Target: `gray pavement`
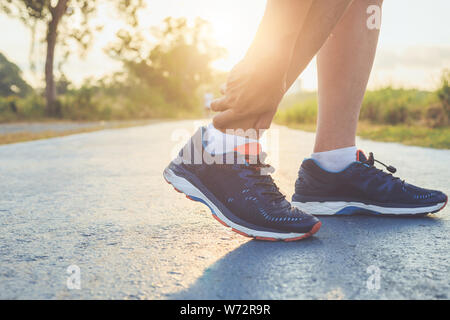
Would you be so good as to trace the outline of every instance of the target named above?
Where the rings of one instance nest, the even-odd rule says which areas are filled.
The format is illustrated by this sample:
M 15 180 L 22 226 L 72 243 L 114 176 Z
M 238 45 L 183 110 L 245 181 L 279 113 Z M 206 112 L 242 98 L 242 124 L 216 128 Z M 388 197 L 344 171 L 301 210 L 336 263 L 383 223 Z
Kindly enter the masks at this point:
M 450 299 L 450 210 L 446 208 L 438 214 L 419 217 L 379 217 L 367 216 L 322 218 L 323 226 L 314 237 L 294 243 L 275 243 L 250 240 L 233 233 L 215 221 L 203 205 L 189 201 L 164 182 L 161 173 L 173 154 L 199 123 L 190 121 L 155 124 L 118 130 L 106 130 L 57 138 L 0 146 L 0 299 L 7 299 L 175 299 L 242 299 Z M 373 153 L 382 161 L 397 166 L 399 176 L 414 184 L 450 192 L 449 174 L 450 150 L 438 150 L 359 140 L 358 146 Z M 275 126 L 269 136 L 269 151 L 277 171 L 274 177 L 281 188 L 290 197 L 300 161 L 311 152 L 314 134 Z M 80 289 L 69 289 L 67 268 L 73 264 L 80 268 Z M 379 271 L 379 289 L 368 287 L 369 269 Z
M 128 121 L 124 120 L 125 121 L 87 121 L 83 122 L 69 121 L 59 121 L 37 122 L 29 122 L 7 123 L 0 123 L 0 135 L 6 134 L 27 133 L 34 133 L 49 132 L 62 133 L 70 131 L 77 131 L 87 129 L 92 129 L 103 128 L 107 129 L 121 126 L 143 125 L 152 122 L 156 122 L 153 120 L 132 120 Z
M 27 132 L 36 133 L 50 131 L 58 132 L 62 132 L 74 130 L 87 129 L 94 127 L 103 126 L 104 122 L 99 121 L 97 122 L 36 122 L 8 123 L 0 123 L 0 134 L 6 134 Z

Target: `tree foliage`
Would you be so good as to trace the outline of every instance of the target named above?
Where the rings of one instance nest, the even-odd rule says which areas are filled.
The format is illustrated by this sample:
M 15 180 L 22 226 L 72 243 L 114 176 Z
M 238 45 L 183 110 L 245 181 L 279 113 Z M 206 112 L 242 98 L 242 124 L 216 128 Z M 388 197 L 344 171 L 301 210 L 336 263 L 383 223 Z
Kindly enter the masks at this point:
M 45 41 L 47 45 L 45 64 L 46 96 L 48 113 L 52 115 L 58 112 L 55 104 L 56 100 L 56 87 L 54 79 L 55 49 L 58 43 L 62 52 L 57 56 L 62 57 L 62 61 L 68 58 L 73 49 L 70 44 L 78 44 L 82 54 L 86 51 L 92 43 L 94 32 L 101 26 L 92 26 L 89 22 L 96 11 L 97 6 L 100 0 L 3 0 L 0 4 L 0 10 L 12 17 L 19 19 L 26 25 L 34 30 L 38 24 L 42 24 L 46 27 Z M 126 17 L 131 24 L 137 24 L 136 14 L 139 8 L 143 6 L 143 0 L 116 0 L 114 3 L 121 14 Z
M 199 89 L 203 86 L 214 82 L 216 74 L 210 66 L 211 62 L 225 55 L 225 49 L 216 46 L 209 36 L 210 26 L 207 22 L 197 18 L 191 27 L 185 18 L 175 18 L 169 17 L 164 20 L 162 27 L 152 29 L 152 34 L 156 44 L 150 49 L 145 51 L 145 37 L 139 33 L 132 34 L 127 31 L 121 30 L 118 35 L 119 41 L 107 49 L 109 55 L 122 61 L 127 71 L 127 82 L 136 86 L 159 88 L 168 103 L 186 109 L 193 109 L 198 103 Z
M 0 10 L 20 20 L 29 27 L 39 31 L 39 38 L 47 44 L 45 71 L 46 87 L 46 115 L 65 117 L 73 119 L 157 117 L 170 117 L 180 115 L 193 115 L 200 110 L 203 92 L 208 91 L 218 92 L 219 85 L 225 80 L 225 74 L 212 69 L 211 62 L 225 55 L 225 50 L 215 45 L 210 36 L 210 24 L 200 18 L 190 23 L 184 18 L 166 18 L 160 26 L 151 29 L 150 32 L 139 27 L 138 12 L 143 5 L 144 0 L 118 0 L 114 1 L 100 0 L 0 0 Z M 120 17 L 125 19 L 126 24 L 117 34 L 117 41 L 111 44 L 106 50 L 109 55 L 123 63 L 123 71 L 111 75 L 98 82 L 86 82 L 79 90 L 70 85 L 70 75 L 67 79 L 63 73 L 58 74 L 59 82 L 54 80 L 53 64 L 61 64 L 74 50 L 74 43 L 78 45 L 81 53 L 86 52 L 94 40 L 95 32 L 100 26 L 93 26 L 92 19 L 101 1 L 115 7 Z M 20 113 L 28 108 L 19 108 Z
M 0 96 L 16 96 L 23 97 L 32 91 L 32 89 L 25 81 L 21 76 L 21 71 L 19 67 L 15 64 L 11 62 L 0 52 Z

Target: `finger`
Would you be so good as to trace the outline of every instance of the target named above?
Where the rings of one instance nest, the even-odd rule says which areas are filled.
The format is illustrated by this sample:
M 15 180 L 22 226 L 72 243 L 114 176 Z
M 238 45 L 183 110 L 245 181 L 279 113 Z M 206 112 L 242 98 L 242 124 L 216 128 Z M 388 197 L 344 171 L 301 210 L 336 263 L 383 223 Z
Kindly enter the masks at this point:
M 230 108 L 230 106 L 228 102 L 228 98 L 226 96 L 221 98 L 216 99 L 211 102 L 211 109 L 214 111 L 219 112 L 224 111 Z
M 267 112 L 260 115 L 256 121 L 255 125 L 255 129 L 262 130 L 264 130 L 269 129 L 272 122 L 274 116 L 276 112 L 276 110 L 272 110 L 272 111 Z
M 220 113 L 213 117 L 213 124 L 215 128 L 222 129 L 233 128 L 237 128 L 239 127 L 235 125 L 241 120 L 242 120 L 242 115 L 240 114 L 236 114 L 236 113 L 233 109 L 229 109 Z
M 227 84 L 225 83 L 220 86 L 220 90 L 221 94 L 225 95 L 227 88 Z

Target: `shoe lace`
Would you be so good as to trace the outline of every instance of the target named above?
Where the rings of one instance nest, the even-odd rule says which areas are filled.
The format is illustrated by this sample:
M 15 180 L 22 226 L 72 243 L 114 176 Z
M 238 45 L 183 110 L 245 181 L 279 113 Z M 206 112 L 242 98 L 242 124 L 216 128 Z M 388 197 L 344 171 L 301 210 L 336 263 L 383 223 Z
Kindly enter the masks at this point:
M 400 178 L 392 176 L 394 175 L 391 175 L 397 171 L 397 169 L 391 165 L 387 165 L 380 161 L 374 158 L 374 156 L 372 152 L 370 152 L 367 160 L 362 162 L 363 163 L 369 165 L 370 168 L 376 171 L 372 171 L 376 174 L 374 175 L 380 174 L 384 176 L 385 177 L 389 177 L 393 180 L 400 180 Z M 381 169 L 376 168 L 375 166 L 375 162 L 376 162 L 380 164 L 386 168 L 390 173 L 385 172 Z M 404 183 L 404 180 L 402 180 L 402 183 Z
M 285 199 L 286 196 L 281 193 L 270 174 L 276 170 L 268 164 L 264 163 L 264 159 L 266 158 L 267 154 L 263 152 L 258 155 L 256 159 L 256 163 L 250 163 L 246 158 L 246 164 L 242 164 L 241 167 L 250 170 L 255 173 L 245 175 L 249 177 L 256 179 L 255 185 L 259 185 L 265 188 L 265 191 L 261 192 L 262 195 L 268 195 L 269 199 L 275 202 L 280 202 Z

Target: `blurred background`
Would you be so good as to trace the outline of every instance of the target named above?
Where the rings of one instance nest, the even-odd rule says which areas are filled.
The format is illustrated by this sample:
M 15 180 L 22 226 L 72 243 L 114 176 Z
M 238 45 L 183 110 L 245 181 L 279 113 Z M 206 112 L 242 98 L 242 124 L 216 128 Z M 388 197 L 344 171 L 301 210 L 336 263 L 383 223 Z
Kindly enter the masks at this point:
M 264 10 L 265 1 L 257 0 L 238 1 L 178 0 L 0 0 L 0 144 L 36 139 L 112 126 L 128 126 L 154 119 L 193 118 L 206 117 L 205 101 L 220 95 L 220 87 L 226 80 L 227 73 L 244 55 L 255 33 Z M 426 4 L 418 0 L 385 1 L 378 52 L 361 113 L 358 134 L 362 137 L 375 140 L 400 142 L 405 144 L 450 149 L 450 21 L 447 16 L 450 11 L 450 3 L 446 0 L 433 0 Z M 313 60 L 285 97 L 274 121 L 278 123 L 309 131 L 314 131 L 317 111 L 317 82 L 315 62 Z M 55 129 L 55 122 L 63 130 Z

